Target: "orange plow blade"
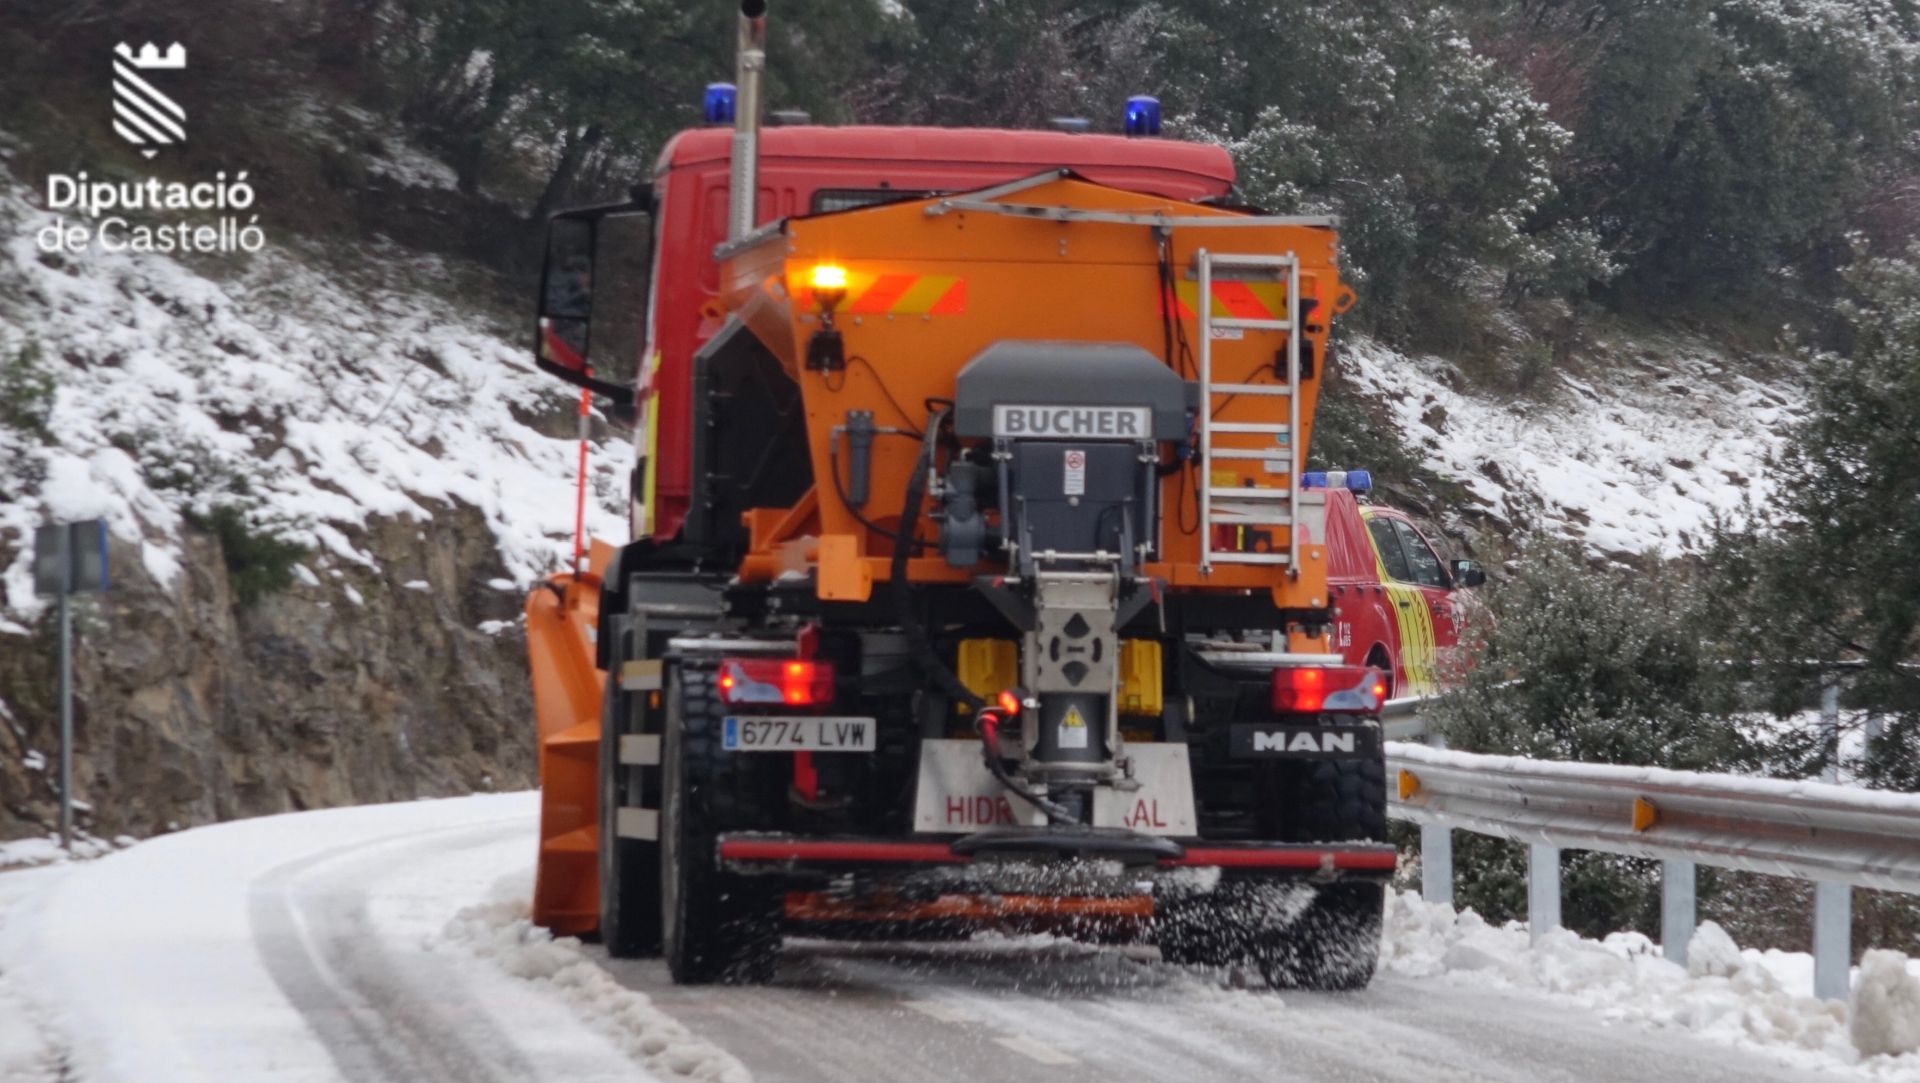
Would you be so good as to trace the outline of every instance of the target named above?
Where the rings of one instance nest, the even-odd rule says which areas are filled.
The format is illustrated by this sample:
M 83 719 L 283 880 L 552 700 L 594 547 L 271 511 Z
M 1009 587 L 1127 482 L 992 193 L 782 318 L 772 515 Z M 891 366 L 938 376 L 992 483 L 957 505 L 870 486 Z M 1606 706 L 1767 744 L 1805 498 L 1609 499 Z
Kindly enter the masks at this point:
M 598 762 L 604 672 L 596 667 L 594 640 L 602 573 L 615 550 L 597 540 L 592 546 L 587 570 L 580 575 L 558 574 L 530 594 L 525 605 L 526 629 L 536 717 L 541 808 L 533 921 L 560 935 L 588 933 L 599 923 L 598 848 Z

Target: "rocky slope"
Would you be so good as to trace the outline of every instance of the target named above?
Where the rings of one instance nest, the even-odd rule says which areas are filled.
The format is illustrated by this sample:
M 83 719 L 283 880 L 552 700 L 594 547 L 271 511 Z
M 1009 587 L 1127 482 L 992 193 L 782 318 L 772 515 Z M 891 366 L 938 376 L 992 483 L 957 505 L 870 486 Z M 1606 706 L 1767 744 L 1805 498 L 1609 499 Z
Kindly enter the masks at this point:
M 54 821 L 54 619 L 31 589 L 27 552 L 37 523 L 103 516 L 112 532 L 113 589 L 78 608 L 76 793 L 85 803 L 81 825 L 95 835 L 148 834 L 208 820 L 308 807 L 532 785 L 535 762 L 518 614 L 525 589 L 562 562 L 571 544 L 574 464 L 570 396 L 524 361 L 517 328 L 498 325 L 465 298 L 462 267 L 377 242 L 338 252 L 283 242 L 250 259 L 193 265 L 155 253 L 49 256 L 34 245 L 48 214 L 11 180 L 0 192 L 0 360 L 51 384 L 45 401 L 18 403 L 0 432 L 0 839 L 43 834 Z M 622 461 L 604 430 L 597 435 L 590 526 L 604 536 L 619 533 Z
M 76 792 L 88 804 L 80 823 L 94 833 L 147 835 L 181 826 L 269 812 L 532 785 L 534 773 L 523 643 L 511 624 L 518 595 L 477 582 L 500 564 L 476 512 L 458 506 L 444 509 L 428 526 L 392 519 L 374 521 L 360 540 L 381 558 L 379 569 L 358 569 L 238 606 L 218 538 L 190 528 L 182 538 L 179 573 L 162 585 L 138 562 L 136 546 L 115 538 L 111 557 L 124 574 L 106 596 L 82 602 L 76 613 Z M 0 753 L 0 837 L 41 832 L 54 822 L 54 620 L 35 620 L 30 633 L 0 636 L 0 684 L 11 705 Z M 506 632 L 480 631 L 487 620 L 507 623 Z

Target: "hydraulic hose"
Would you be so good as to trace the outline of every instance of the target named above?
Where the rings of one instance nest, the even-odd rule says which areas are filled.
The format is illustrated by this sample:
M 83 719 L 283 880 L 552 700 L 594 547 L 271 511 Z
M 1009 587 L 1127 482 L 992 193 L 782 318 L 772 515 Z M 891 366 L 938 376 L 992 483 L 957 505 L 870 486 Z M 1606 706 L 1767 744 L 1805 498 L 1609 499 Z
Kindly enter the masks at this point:
M 984 762 L 988 770 L 1007 790 L 1045 814 L 1054 823 L 1075 824 L 1079 821 L 1066 809 L 1030 790 L 1006 770 L 999 738 L 999 727 L 1005 719 L 998 707 L 983 707 L 975 712 L 974 721 L 976 731 L 981 738 Z
M 948 412 L 941 410 L 932 413 L 923 432 L 921 450 L 908 480 L 890 565 L 891 590 L 913 658 L 941 690 L 977 712 L 984 708 L 984 701 L 965 686 L 937 654 L 915 606 L 907 571 L 908 556 L 916 544 L 915 533 L 924 500 L 926 475 L 932 469 L 938 429 L 945 421 Z
M 987 770 L 1012 794 L 1044 813 L 1054 823 L 1078 823 L 1077 819 L 1065 809 L 1029 789 L 1006 771 L 997 734 L 1002 715 L 971 691 L 941 659 L 916 609 L 907 572 L 908 556 L 915 543 L 914 535 L 925 498 L 926 477 L 933 467 L 939 430 L 948 416 L 946 409 L 932 411 L 922 435 L 922 447 L 908 481 L 890 566 L 891 591 L 913 659 L 938 688 L 973 710 L 975 727 L 981 738 Z

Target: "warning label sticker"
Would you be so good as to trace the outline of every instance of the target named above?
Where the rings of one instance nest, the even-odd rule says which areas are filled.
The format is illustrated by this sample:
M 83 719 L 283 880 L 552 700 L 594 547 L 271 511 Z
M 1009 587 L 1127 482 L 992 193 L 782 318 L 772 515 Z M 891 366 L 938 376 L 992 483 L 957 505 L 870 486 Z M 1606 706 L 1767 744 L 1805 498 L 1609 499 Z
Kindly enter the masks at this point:
M 1086 488 L 1086 453 L 1080 449 L 1067 449 L 1063 456 L 1064 471 L 1063 482 L 1063 494 L 1070 496 L 1084 495 Z
M 1086 749 L 1089 745 L 1089 731 L 1086 719 L 1081 713 L 1076 705 L 1069 705 L 1067 711 L 1059 722 L 1058 747 L 1062 749 Z

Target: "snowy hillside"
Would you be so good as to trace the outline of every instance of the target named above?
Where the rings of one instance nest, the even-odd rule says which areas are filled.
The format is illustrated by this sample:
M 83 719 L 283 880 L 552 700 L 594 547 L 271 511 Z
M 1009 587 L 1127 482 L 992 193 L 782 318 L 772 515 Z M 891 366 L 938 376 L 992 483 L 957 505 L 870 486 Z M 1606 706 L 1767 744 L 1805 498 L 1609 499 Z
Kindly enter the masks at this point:
M 0 229 L 8 240 L 0 268 L 0 353 L 35 346 L 58 383 L 48 427 L 54 444 L 0 455 L 0 493 L 0 548 L 13 554 L 4 569 L 4 608 L 16 615 L 36 612 L 29 569 L 31 530 L 44 519 L 107 518 L 114 536 L 137 546 L 145 569 L 163 585 L 178 575 L 182 513 L 237 505 L 253 526 L 309 546 L 317 553 L 307 574 L 377 561 L 357 535 L 373 517 L 402 517 L 426 525 L 453 501 L 479 509 L 515 588 L 558 566 L 569 550 L 575 444 L 534 429 L 534 415 L 563 415 L 573 399 L 524 360 L 524 350 L 450 294 L 454 270 L 435 258 L 383 246 L 362 247 L 322 268 L 274 244 L 233 277 L 215 276 L 160 255 L 100 252 L 65 260 L 40 254 L 33 238 L 54 216 L 31 207 L 28 193 L 11 182 L 0 193 Z M 591 529 L 610 537 L 623 531 L 622 457 L 603 444 L 595 453 Z M 0 632 L 23 630 L 0 615 Z
M 1455 368 L 1441 358 L 1410 358 L 1364 339 L 1338 355 L 1351 384 L 1380 397 L 1402 440 L 1435 474 L 1466 486 L 1481 512 L 1503 526 L 1539 528 L 1583 542 L 1598 553 L 1675 555 L 1700 548 L 1715 514 L 1737 515 L 1744 499 L 1763 500 L 1769 488 L 1763 459 L 1778 445 L 1777 431 L 1799 412 L 1803 398 L 1796 389 L 1750 377 L 1733 361 L 1700 341 L 1661 342 L 1656 355 L 1646 343 L 1624 341 L 1597 346 L 1606 376 L 1587 378 L 1562 373 L 1559 393 L 1544 401 L 1503 401 L 1466 390 Z
M 0 838 L 45 835 L 55 810 L 51 624 L 31 582 L 32 531 L 43 521 L 106 518 L 113 539 L 113 590 L 85 602 L 78 618 L 76 789 L 84 832 L 144 836 L 197 823 L 287 810 L 532 785 L 534 764 L 523 642 L 515 629 L 526 588 L 570 556 L 577 458 L 575 396 L 530 366 L 516 326 L 489 316 L 479 298 L 500 287 L 474 268 L 375 240 L 330 248 L 283 233 L 249 260 L 187 262 L 158 253 L 43 254 L 35 238 L 55 216 L 35 208 L 43 194 L 0 179 L 0 364 L 51 395 L 12 402 L 0 425 Z M 588 530 L 615 538 L 624 531 L 626 457 L 616 438 L 601 438 L 593 451 Z

